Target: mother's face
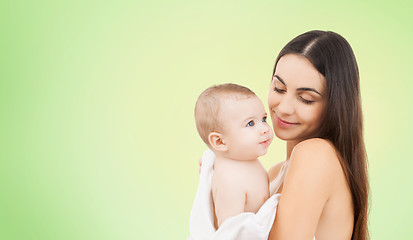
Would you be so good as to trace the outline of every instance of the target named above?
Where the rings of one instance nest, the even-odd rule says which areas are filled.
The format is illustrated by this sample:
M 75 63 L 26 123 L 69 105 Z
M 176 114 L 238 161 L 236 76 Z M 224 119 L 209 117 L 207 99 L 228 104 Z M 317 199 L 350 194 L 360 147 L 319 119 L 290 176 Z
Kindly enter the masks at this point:
M 321 122 L 321 115 L 326 103 L 326 97 L 325 80 L 323 75 L 319 73 L 308 59 L 300 55 L 294 54 L 287 54 L 280 58 L 277 64 L 271 85 L 268 97 L 268 103 L 274 130 L 277 137 L 284 140 L 302 140 L 311 137 L 319 129 Z

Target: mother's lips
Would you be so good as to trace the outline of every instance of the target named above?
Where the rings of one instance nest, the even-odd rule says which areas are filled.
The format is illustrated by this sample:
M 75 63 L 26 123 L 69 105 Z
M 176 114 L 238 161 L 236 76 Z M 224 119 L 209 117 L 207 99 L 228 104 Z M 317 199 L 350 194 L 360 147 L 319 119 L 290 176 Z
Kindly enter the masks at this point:
M 295 123 L 289 122 L 278 117 L 277 118 L 277 124 L 281 127 L 285 128 L 295 126 L 299 124 L 300 123 Z
M 278 117 L 279 121 L 280 121 L 286 124 L 297 124 L 299 123 L 295 123 L 289 122 Z

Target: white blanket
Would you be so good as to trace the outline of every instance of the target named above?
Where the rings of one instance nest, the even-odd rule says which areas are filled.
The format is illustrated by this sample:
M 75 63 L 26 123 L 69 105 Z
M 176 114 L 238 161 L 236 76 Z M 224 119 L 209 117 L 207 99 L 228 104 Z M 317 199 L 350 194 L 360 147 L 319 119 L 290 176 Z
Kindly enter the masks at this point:
M 202 164 L 199 183 L 195 199 L 193 205 L 190 217 L 190 235 L 188 240 L 201 240 L 205 239 L 212 240 L 210 239 L 217 240 L 221 239 L 226 240 L 236 240 L 267 239 L 271 228 L 275 218 L 278 202 L 281 195 L 277 194 L 272 195 L 262 206 L 256 214 L 248 212 L 239 214 L 225 220 L 218 230 L 215 229 L 214 224 L 214 214 L 211 190 L 212 177 L 214 172 L 213 168 L 215 156 L 211 149 L 204 152 L 202 159 Z

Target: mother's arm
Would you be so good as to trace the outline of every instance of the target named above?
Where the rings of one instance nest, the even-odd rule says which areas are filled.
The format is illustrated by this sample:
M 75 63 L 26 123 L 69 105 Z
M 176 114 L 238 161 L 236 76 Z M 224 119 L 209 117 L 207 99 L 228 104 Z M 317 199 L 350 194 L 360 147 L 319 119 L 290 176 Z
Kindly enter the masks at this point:
M 285 179 L 281 197 L 278 207 L 276 217 L 269 236 L 269 240 L 274 240 L 287 239 L 292 240 L 313 239 L 316 231 L 317 225 L 325 205 L 332 194 L 337 177 L 341 168 L 337 155 L 331 143 L 322 139 L 310 139 L 297 144 L 291 155 L 291 162 Z

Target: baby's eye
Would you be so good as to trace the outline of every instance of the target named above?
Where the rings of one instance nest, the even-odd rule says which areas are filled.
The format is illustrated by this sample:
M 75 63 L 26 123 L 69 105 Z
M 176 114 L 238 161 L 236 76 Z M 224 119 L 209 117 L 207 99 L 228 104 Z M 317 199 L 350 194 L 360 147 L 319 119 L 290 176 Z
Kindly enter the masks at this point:
M 267 117 L 265 117 L 267 116 L 263 117 L 262 122 L 266 122 Z
M 255 125 L 254 121 L 252 120 L 248 122 L 247 125 L 248 126 L 252 127 L 253 126 Z

